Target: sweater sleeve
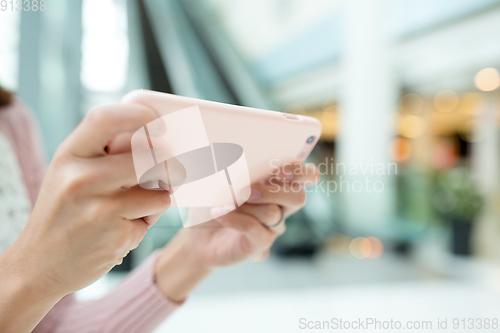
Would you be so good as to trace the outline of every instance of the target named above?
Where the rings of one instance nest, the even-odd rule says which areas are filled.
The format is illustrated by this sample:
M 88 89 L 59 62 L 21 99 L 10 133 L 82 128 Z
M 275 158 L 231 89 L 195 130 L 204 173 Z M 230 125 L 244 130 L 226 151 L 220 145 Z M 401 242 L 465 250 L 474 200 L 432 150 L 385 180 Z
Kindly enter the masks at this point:
M 81 333 L 94 332 L 133 333 L 137 332 L 144 333 L 151 332 L 175 310 L 180 304 L 174 303 L 166 298 L 154 283 L 154 267 L 160 251 L 156 251 L 143 264 L 136 269 L 116 288 L 112 292 L 101 299 L 84 302 L 77 302 L 73 294 L 67 295 L 58 303 L 54 307 L 38 325 L 32 333 L 42 333 L 49 332 L 53 333 L 66 332 Z
M 22 172 L 24 182 L 33 207 L 46 171 L 46 162 L 44 156 L 39 130 L 32 113 L 21 101 L 15 100 L 13 104 L 0 110 L 0 131 L 9 141 L 15 153 Z

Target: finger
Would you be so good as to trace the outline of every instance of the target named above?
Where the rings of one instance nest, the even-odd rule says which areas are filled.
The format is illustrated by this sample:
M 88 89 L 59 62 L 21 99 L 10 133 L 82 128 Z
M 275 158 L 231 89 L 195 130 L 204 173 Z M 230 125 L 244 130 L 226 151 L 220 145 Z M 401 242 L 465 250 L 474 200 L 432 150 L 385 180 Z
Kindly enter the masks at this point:
M 125 132 L 116 135 L 108 144 L 107 149 L 107 154 L 118 154 L 132 151 L 132 147 L 131 143 L 134 133 L 130 132 Z M 167 153 L 171 151 L 170 145 L 166 142 L 166 140 L 159 136 L 155 136 L 149 131 L 149 140 L 151 141 L 151 145 L 156 149 L 164 149 Z M 157 134 L 162 132 L 156 131 L 152 133 Z
M 138 247 L 140 243 L 144 238 L 150 225 L 143 219 L 138 219 L 130 221 L 131 225 L 131 240 L 130 247 L 129 251 L 134 249 Z
M 294 172 L 294 176 L 293 180 L 300 182 L 306 186 L 310 186 L 315 184 L 320 180 L 321 176 L 319 170 L 315 164 L 310 163 L 302 164 L 302 168 L 300 168 L 300 173 Z
M 157 113 L 153 110 L 141 105 L 111 105 L 101 106 L 94 109 L 88 114 L 76 129 L 69 137 L 65 146 L 68 151 L 75 155 L 83 157 L 90 157 L 104 155 L 106 154 L 105 149 L 108 144 L 117 134 L 125 132 L 134 132 L 141 127 L 154 120 L 158 117 Z
M 154 225 L 164 213 L 163 211 L 162 213 L 148 216 L 144 217 L 143 220 L 150 226 Z
M 123 153 L 125 154 L 108 155 L 97 158 L 91 159 L 87 162 L 93 167 L 87 169 L 94 175 L 95 179 L 92 185 L 96 191 L 116 190 L 125 187 L 131 187 L 136 186 L 138 182 L 133 162 L 132 153 Z
M 112 155 L 115 154 L 119 154 L 129 152 L 131 152 L 131 143 L 132 137 L 134 133 L 130 132 L 123 132 L 125 133 L 120 133 L 116 135 L 115 136 L 108 144 L 107 149 L 107 153 Z
M 148 229 L 148 224 L 142 219 L 137 219 L 135 220 L 125 220 L 117 221 L 120 231 L 120 232 L 115 235 L 119 236 L 117 242 L 120 246 L 116 250 L 117 257 L 116 264 L 121 264 L 125 256 L 132 250 L 136 248 L 140 243 L 146 234 Z
M 233 211 L 215 219 L 224 226 L 235 230 L 245 235 L 249 242 L 250 252 L 255 252 L 270 247 L 276 236 L 275 234 L 262 224 L 253 216 Z
M 255 256 L 251 261 L 254 262 L 261 262 L 266 260 L 270 255 L 270 250 L 268 249 L 260 253 Z
M 121 192 L 115 195 L 114 199 L 119 201 L 120 203 L 121 216 L 128 220 L 134 220 L 149 217 L 153 217 L 143 221 L 147 222 L 149 227 L 153 225 L 156 221 L 154 219 L 155 216 L 160 216 L 170 207 L 170 196 L 168 191 L 162 191 L 146 190 L 139 187 L 133 187 L 135 188 L 125 189 Z
M 123 153 L 125 154 L 107 155 L 90 159 L 80 159 L 79 164 L 80 170 L 77 174 L 81 175 L 78 181 L 80 188 L 96 193 L 115 191 L 125 187 L 132 187 L 138 185 L 138 181 L 135 168 L 134 167 L 133 158 L 131 153 Z M 164 176 L 162 179 L 162 174 L 158 172 L 150 172 L 140 179 L 146 182 L 160 180 L 165 181 Z
M 176 159 L 168 157 L 172 156 L 171 149 L 166 140 L 159 137 L 149 136 L 147 139 L 148 143 L 154 147 L 154 149 L 147 148 L 147 150 L 137 150 L 132 153 L 135 173 L 143 188 L 158 188 L 158 180 L 167 185 L 167 190 L 173 184 L 182 184 L 185 179 L 185 170 L 182 164 L 175 163 Z M 107 151 L 109 155 L 121 154 L 133 151 L 131 141 L 134 134 L 130 133 L 120 133 L 108 144 Z M 152 169 L 148 162 L 153 153 L 158 163 Z M 169 161 L 169 169 L 167 172 L 167 165 L 163 163 L 164 159 Z M 147 128 L 150 128 L 149 123 Z M 161 186 L 159 188 L 165 188 Z
M 278 205 L 274 204 L 245 204 L 241 206 L 235 211 L 242 213 L 253 216 L 254 217 L 267 227 L 271 227 L 275 226 L 280 223 L 283 217 L 282 214 L 283 214 L 282 210 Z M 285 231 L 285 223 L 276 228 L 270 230 L 279 235 L 283 234 Z
M 294 164 L 286 163 L 280 170 L 278 174 L 273 177 L 274 182 L 285 183 L 293 181 L 298 181 L 306 186 L 310 186 L 316 184 L 320 179 L 321 175 L 318 168 L 314 164 L 310 163 L 303 164 L 301 163 L 292 163 Z
M 293 181 L 290 183 L 262 185 L 256 185 L 252 187 L 250 197 L 246 203 L 259 204 L 276 204 L 281 206 L 285 209 L 285 213 L 294 212 L 303 207 L 306 201 L 306 195 L 303 184 L 297 181 Z

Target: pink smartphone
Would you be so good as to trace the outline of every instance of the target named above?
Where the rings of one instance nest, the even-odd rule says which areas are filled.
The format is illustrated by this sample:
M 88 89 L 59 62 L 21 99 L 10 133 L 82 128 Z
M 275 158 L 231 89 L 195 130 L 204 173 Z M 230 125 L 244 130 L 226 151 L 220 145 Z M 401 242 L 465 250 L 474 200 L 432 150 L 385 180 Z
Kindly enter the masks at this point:
M 137 90 L 129 93 L 123 98 L 122 103 L 142 104 L 155 110 L 161 117 L 177 111 L 197 106 L 200 112 L 208 139 L 210 143 L 224 142 L 236 144 L 242 147 L 246 157 L 251 183 L 255 183 L 269 178 L 276 169 L 288 163 L 303 162 L 308 156 L 318 141 L 321 134 L 321 124 L 316 118 L 305 116 L 239 106 L 151 91 L 143 90 Z
M 179 211 L 184 226 L 188 227 L 208 221 L 240 206 L 249 199 L 251 184 L 268 180 L 285 164 L 304 161 L 316 144 L 321 133 L 321 124 L 317 119 L 304 116 L 237 106 L 150 91 L 132 91 L 124 97 L 122 103 L 140 104 L 154 109 L 160 117 L 137 130 L 132 136 L 131 143 L 135 169 L 139 183 L 144 189 L 167 189 L 171 194 L 171 206 L 190 209 Z M 217 213 L 214 207 L 225 207 L 222 213 Z

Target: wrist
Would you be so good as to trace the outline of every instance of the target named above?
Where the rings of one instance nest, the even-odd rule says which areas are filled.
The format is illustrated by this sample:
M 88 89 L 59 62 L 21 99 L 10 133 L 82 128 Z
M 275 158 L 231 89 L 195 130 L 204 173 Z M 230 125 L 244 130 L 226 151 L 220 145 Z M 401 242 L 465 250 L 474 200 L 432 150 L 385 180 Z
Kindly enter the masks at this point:
M 45 299 L 59 300 L 67 294 L 56 282 L 49 279 L 47 273 L 36 263 L 41 261 L 34 257 L 34 254 L 31 249 L 24 247 L 21 243 L 21 236 L 16 242 L 7 249 L 4 253 L 0 255 L 0 265 L 5 273 L 2 275 L 2 279 L 9 279 L 12 286 L 15 286 L 16 291 L 23 295 L 31 295 L 36 298 Z
M 179 233 L 163 250 L 157 261 L 155 269 L 155 277 L 156 283 L 165 296 L 169 299 L 175 302 L 183 302 L 191 291 L 205 278 L 211 273 L 213 269 L 202 264 L 200 260 L 193 249 L 188 246 L 188 242 L 185 241 Z
M 0 331 L 13 332 L 31 331 L 37 324 L 64 295 L 54 289 L 52 285 L 46 284 L 40 276 L 30 265 L 23 254 L 17 242 L 0 255 L 0 286 L 0 313 Z
M 50 268 L 51 264 L 51 255 L 44 250 L 44 245 L 40 246 L 37 241 L 33 242 L 30 236 L 23 231 L 19 237 L 12 246 L 7 249 L 8 255 L 7 260 L 10 267 L 15 270 L 22 282 L 22 288 L 26 290 L 36 290 L 37 294 L 45 298 L 60 299 L 73 291 L 69 289 L 51 272 L 55 270 Z

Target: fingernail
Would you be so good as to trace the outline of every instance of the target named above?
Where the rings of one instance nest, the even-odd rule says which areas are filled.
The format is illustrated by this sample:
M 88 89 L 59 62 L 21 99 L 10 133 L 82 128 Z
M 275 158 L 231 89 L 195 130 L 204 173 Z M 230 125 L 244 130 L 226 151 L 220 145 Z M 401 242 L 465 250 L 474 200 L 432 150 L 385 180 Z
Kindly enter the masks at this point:
M 170 188 L 169 184 L 166 183 L 160 180 L 159 179 L 158 184 L 159 188 L 167 191 L 170 192 L 171 188 Z
M 157 188 L 157 182 L 153 181 L 149 181 L 140 183 L 139 182 L 139 186 L 144 189 L 148 189 L 148 190 Z
M 252 200 L 258 199 L 259 198 L 261 194 L 260 190 L 256 189 L 257 188 L 252 188 L 251 191 L 249 199 Z
M 249 199 L 251 194 L 251 188 L 249 187 L 245 187 L 239 194 L 239 198 L 244 198 L 245 201 Z
M 215 207 L 211 209 L 211 213 L 213 218 L 217 218 L 222 216 L 234 210 L 235 208 L 235 207 L 231 205 L 227 205 L 225 206 Z

